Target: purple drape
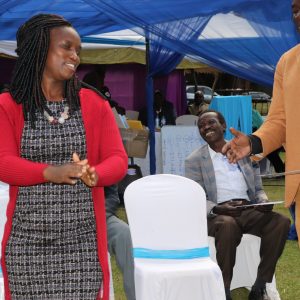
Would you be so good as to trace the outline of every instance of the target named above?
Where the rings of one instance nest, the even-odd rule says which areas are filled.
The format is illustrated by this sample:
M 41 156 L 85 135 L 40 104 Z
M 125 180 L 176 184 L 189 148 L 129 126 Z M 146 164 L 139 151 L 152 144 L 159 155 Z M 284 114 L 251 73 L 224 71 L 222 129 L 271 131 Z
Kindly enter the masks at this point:
M 107 65 L 106 68 L 105 84 L 109 87 L 113 99 L 119 103 L 119 105 L 127 109 L 134 110 L 139 110 L 146 106 L 146 94 L 145 90 L 146 70 L 144 65 L 131 63 L 133 64 L 123 64 Z M 160 89 L 165 94 L 167 99 L 174 104 L 178 116 L 185 113 L 186 109 L 185 82 L 183 70 L 174 70 L 169 75 L 158 77 L 154 80 L 154 89 Z M 15 59 L 0 58 L 1 71 L 0 74 L 0 83 L 9 83 L 13 68 L 15 63 Z M 82 79 L 86 73 L 94 69 L 95 65 L 81 65 L 78 69 L 77 74 L 80 79 Z
M 124 65 L 109 65 L 106 69 L 105 84 L 109 87 L 113 99 L 119 103 L 119 105 L 131 110 L 139 110 L 146 106 L 146 94 L 145 89 L 146 71 L 145 66 L 137 64 L 128 64 Z M 159 89 L 163 92 L 168 100 L 173 103 L 178 115 L 184 114 L 186 109 L 185 82 L 183 70 L 174 70 L 169 75 L 158 77 L 154 80 L 154 90 Z
M 12 59 L 4 58 L 0 57 L 0 78 L 0 83 L 2 83 L 9 84 L 10 82 L 11 77 L 13 69 L 15 62 L 16 61 Z

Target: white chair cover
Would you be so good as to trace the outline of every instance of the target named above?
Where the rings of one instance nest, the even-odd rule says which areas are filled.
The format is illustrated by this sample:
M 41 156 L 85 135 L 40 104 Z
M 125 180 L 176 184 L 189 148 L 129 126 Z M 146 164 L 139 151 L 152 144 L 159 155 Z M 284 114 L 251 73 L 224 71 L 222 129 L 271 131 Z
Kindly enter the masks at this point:
M 109 300 L 114 300 L 115 298 L 114 293 L 113 278 L 112 272 L 111 259 L 110 253 L 108 251 L 108 262 L 109 266 L 110 278 L 109 296 Z
M 207 235 L 206 206 L 205 194 L 202 188 L 195 182 L 187 178 L 175 175 L 160 174 L 145 177 L 135 181 L 129 185 L 125 191 L 124 200 L 132 238 L 134 250 L 138 248 L 145 248 L 155 250 L 181 250 L 185 253 L 185 249 L 204 249 L 208 248 Z M 180 300 L 184 299 L 191 300 L 220 300 L 225 299 L 225 294 L 221 272 L 217 264 L 207 257 L 188 259 L 135 258 L 135 276 L 136 296 L 137 300 Z
M 233 276 L 231 284 L 231 290 L 238 288 L 243 287 L 249 288 L 250 290 L 256 279 L 257 273 L 257 269 L 259 264 L 260 258 L 259 249 L 260 251 L 260 238 L 256 236 L 248 234 L 244 234 L 242 238 L 241 242 L 237 248 L 236 261 L 233 272 Z M 275 276 L 275 274 L 271 283 L 267 283 L 266 287 L 268 295 L 271 300 L 280 300 L 280 296 L 277 290 Z M 216 261 L 216 257 L 215 240 L 213 237 L 209 237 L 209 241 L 210 255 L 213 260 Z
M 4 226 L 6 222 L 6 210 L 9 197 L 9 193 L 8 190 L 9 188 L 7 184 L 0 182 L 0 259 L 1 257 L 1 244 L 4 230 Z M 2 275 L 2 272 L 0 272 L 0 300 L 4 300 L 4 283 Z
M 195 126 L 196 126 L 198 121 L 198 116 L 192 115 L 182 115 L 178 117 L 177 117 L 175 121 L 176 125 Z
M 1 273 L 0 278 L 0 300 L 4 300 L 4 281 Z
M 4 228 L 6 221 L 6 210 L 8 202 L 9 196 L 9 186 L 6 184 L 2 182 L 0 182 L 0 241 L 2 241 L 3 234 L 4 232 Z M 1 256 L 1 242 L 0 244 L 0 258 Z

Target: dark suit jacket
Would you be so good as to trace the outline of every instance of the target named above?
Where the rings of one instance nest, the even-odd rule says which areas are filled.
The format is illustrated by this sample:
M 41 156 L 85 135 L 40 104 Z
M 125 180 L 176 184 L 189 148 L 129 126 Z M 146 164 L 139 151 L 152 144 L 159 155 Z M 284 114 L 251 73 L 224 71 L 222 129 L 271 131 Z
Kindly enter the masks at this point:
M 166 123 L 165 125 L 175 125 L 175 121 L 176 117 L 174 107 L 172 103 L 168 101 L 165 101 L 161 111 L 159 114 L 159 117 L 160 121 L 163 116 L 165 117 Z M 139 115 L 139 119 L 142 123 L 143 125 L 148 126 L 147 115 L 147 108 L 143 108 L 140 112 Z M 155 119 L 156 117 L 156 113 L 154 109 L 154 114 L 153 118 Z
M 212 161 L 209 152 L 208 145 L 206 144 L 200 147 L 193 152 L 186 158 L 185 163 L 185 176 L 195 181 L 201 185 L 205 191 L 207 199 L 207 213 L 209 214 L 214 206 L 217 205 L 217 189 L 215 175 Z M 251 202 L 256 203 L 263 202 L 267 201 L 267 197 L 262 187 L 262 181 L 261 181 L 259 165 L 256 163 L 252 163 L 248 157 L 239 161 L 238 163 L 240 167 L 248 188 L 248 196 Z

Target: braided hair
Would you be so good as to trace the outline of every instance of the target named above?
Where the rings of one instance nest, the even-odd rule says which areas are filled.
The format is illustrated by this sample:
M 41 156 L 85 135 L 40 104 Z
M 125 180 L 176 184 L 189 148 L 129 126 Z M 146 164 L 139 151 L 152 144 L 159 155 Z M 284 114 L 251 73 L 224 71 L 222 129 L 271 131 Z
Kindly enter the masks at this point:
M 50 41 L 50 30 L 55 27 L 60 27 L 64 26 L 73 27 L 70 23 L 61 16 L 52 14 L 37 14 L 20 26 L 16 34 L 17 44 L 16 52 L 18 56 L 12 77 L 10 88 L 10 93 L 13 98 L 18 104 L 22 104 L 23 109 L 24 119 L 30 121 L 33 128 L 36 118 L 36 111 L 42 111 L 47 110 L 46 99 L 41 87 L 42 77 L 47 57 Z M 80 105 L 79 96 L 79 91 L 81 87 L 81 83 L 75 75 L 70 79 L 65 81 L 63 95 L 66 99 L 70 109 L 70 115 L 74 111 L 79 109 Z

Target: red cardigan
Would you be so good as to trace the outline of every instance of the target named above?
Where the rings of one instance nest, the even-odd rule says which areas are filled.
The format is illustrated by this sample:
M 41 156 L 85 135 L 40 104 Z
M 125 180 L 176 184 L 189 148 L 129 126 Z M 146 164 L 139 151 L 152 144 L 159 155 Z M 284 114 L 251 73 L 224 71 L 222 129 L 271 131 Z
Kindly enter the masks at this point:
M 92 188 L 92 194 L 96 221 L 98 253 L 100 264 L 103 271 L 103 283 L 104 289 L 102 299 L 109 300 L 109 271 L 108 266 L 105 209 L 103 187 L 117 182 L 123 178 L 126 172 L 128 163 L 128 158 L 124 149 L 120 135 L 112 112 L 107 101 L 101 98 L 93 91 L 86 89 L 81 89 L 80 94 L 81 111 L 86 134 L 87 151 L 87 155 L 90 165 L 96 167 L 96 171 L 99 177 L 96 187 Z M 18 193 L 18 186 L 29 186 L 44 183 L 43 171 L 47 166 L 47 164 L 28 161 L 20 157 L 20 148 L 22 133 L 24 122 L 22 106 L 17 104 L 11 97 L 9 93 L 0 94 L 0 181 L 6 182 L 10 185 L 9 194 L 9 201 L 7 209 L 7 221 L 5 227 L 2 244 L 1 262 L 4 280 L 5 290 L 5 300 L 11 299 L 5 259 L 5 249 L 11 231 L 12 221 Z

